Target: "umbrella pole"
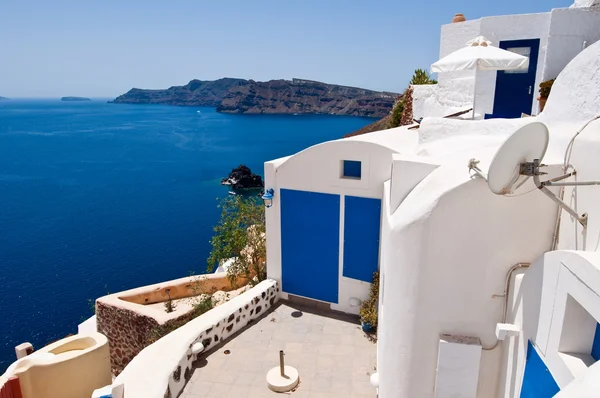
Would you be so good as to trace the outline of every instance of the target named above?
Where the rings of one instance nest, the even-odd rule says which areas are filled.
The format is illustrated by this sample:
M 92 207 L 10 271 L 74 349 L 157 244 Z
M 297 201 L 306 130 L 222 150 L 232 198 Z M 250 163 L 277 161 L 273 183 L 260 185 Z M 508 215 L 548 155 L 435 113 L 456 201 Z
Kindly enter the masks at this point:
M 477 78 L 476 73 L 477 75 L 477 70 L 475 70 L 474 87 L 473 107 L 472 112 L 472 120 L 475 120 L 475 114 L 476 96 L 476 88 Z

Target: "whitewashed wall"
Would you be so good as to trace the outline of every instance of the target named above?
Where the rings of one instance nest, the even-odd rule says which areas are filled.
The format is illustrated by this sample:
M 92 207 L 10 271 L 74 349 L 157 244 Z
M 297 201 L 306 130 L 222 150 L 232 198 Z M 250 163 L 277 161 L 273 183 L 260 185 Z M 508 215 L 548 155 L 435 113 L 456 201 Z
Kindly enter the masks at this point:
M 494 46 L 498 46 L 500 41 L 540 38 L 540 46 L 535 84 L 532 88 L 534 97 L 530 114 L 539 114 L 539 104 L 537 100 L 540 83 L 557 77 L 566 65 L 582 50 L 600 39 L 600 10 L 596 9 L 568 8 L 570 9 L 556 9 L 546 13 L 487 17 L 467 22 L 442 25 L 440 45 L 440 58 L 463 47 L 467 41 L 479 35 L 483 35 L 491 41 Z M 481 115 L 493 112 L 496 79 L 496 71 L 465 71 L 463 72 L 440 73 L 438 77 L 439 83 L 435 88 L 418 88 L 413 97 L 414 114 L 416 118 L 427 116 L 444 116 L 470 107 L 473 102 L 473 92 L 477 95 L 476 113 Z
M 291 189 L 340 195 L 339 284 L 339 303 L 331 306 L 335 310 L 358 314 L 359 307 L 351 306 L 349 302 L 350 298 L 367 299 L 370 283 L 343 277 L 343 261 L 344 197 L 348 195 L 381 199 L 383 192 L 383 183 L 390 178 L 393 150 L 378 144 L 357 140 L 344 139 L 316 145 L 284 160 L 265 163 L 265 188 L 273 188 L 275 192 L 273 206 L 266 211 L 267 238 L 267 272 L 269 277 L 281 283 L 282 268 L 281 259 L 280 188 Z M 341 160 L 358 160 L 362 162 L 362 177 L 359 181 L 340 178 L 340 164 Z M 282 297 L 286 298 L 285 285 L 282 285 Z
M 558 354 L 567 294 L 576 299 L 596 320 L 600 320 L 598 296 L 600 295 L 598 245 L 600 238 L 600 187 L 586 187 L 566 190 L 565 200 L 581 213 L 588 212 L 589 218 L 587 230 L 565 212 L 561 212 L 559 248 L 570 250 L 586 250 L 578 252 L 557 251 L 548 253 L 536 261 L 525 274 L 515 275 L 511 284 L 514 288 L 509 303 L 508 321 L 522 327 L 523 331 L 519 337 L 505 342 L 503 346 L 503 367 L 506 371 L 506 377 L 501 380 L 501 397 L 518 396 L 524 371 L 527 339 L 534 341 L 551 373 L 561 388 L 568 387 L 559 396 L 594 396 L 600 387 L 598 379 L 591 378 L 587 373 L 593 370 L 594 366 L 578 379 L 562 357 Z M 600 96 L 600 43 L 596 43 L 585 50 L 569 63 L 558 77 L 545 110 L 537 119 L 547 124 L 550 130 L 550 146 L 563 158 L 570 140 L 583 125 L 600 114 L 600 104 L 597 100 Z M 600 180 L 598 157 L 600 150 L 600 122 L 595 122 L 577 136 L 569 162 L 576 168 L 579 180 Z M 571 382 L 576 384 L 574 388 L 568 388 Z M 564 18 L 563 9 L 557 13 Z M 576 325 L 583 328 L 583 323 Z
M 514 275 L 514 290 L 509 301 L 507 321 L 518 326 L 521 330 L 518 336 L 506 340 L 503 344 L 503 362 L 506 367 L 506 376 L 501 379 L 499 396 L 508 398 L 520 395 L 525 366 L 528 341 L 533 341 L 542 359 L 561 390 L 576 380 L 576 376 L 583 377 L 587 372 L 587 366 L 578 360 L 588 358 L 588 362 L 595 362 L 589 355 L 597 320 L 600 316 L 600 254 L 595 252 L 573 251 L 555 251 L 547 253 L 532 264 L 524 274 Z M 581 306 L 583 314 L 573 310 L 574 301 Z M 571 357 L 570 353 L 578 353 L 577 358 Z M 596 388 L 600 387 L 600 380 L 596 380 Z
M 416 186 L 392 216 L 385 207 L 386 227 L 389 231 L 382 242 L 382 302 L 378 348 L 379 393 L 381 397 L 432 397 L 436 371 L 438 339 L 439 333 L 446 333 L 479 337 L 486 348 L 495 343 L 495 324 L 501 321 L 502 301 L 491 297 L 502 292 L 507 271 L 514 263 L 532 260 L 545 251 L 549 245 L 553 223 L 554 205 L 539 200 L 539 193 L 510 199 L 493 195 L 483 180 L 470 180 L 463 160 L 453 164 L 444 163 Z M 500 350 L 484 351 L 479 378 L 478 397 L 493 396 L 496 390 Z
M 277 282 L 271 280 L 265 280 L 249 290 L 183 325 L 142 350 L 125 368 L 113 382 L 113 387 L 123 383 L 126 398 L 153 398 L 178 397 L 194 372 L 194 361 L 205 356 L 214 347 L 225 341 L 255 320 L 266 314 L 279 299 Z M 192 353 L 192 346 L 196 343 L 202 343 L 204 350 L 199 353 Z
M 600 77 L 600 42 L 597 42 L 576 57 L 556 80 L 545 110 L 539 118 L 549 126 L 551 135 L 551 142 L 561 149 L 561 153 L 566 153 L 568 143 L 587 122 L 600 115 Z M 588 186 L 565 190 L 565 201 L 577 208 L 580 213 L 589 212 L 588 228 L 585 232 L 577 221 L 563 211 L 561 219 L 559 242 L 559 249 L 598 251 L 600 244 L 600 186 Z M 579 181 L 600 180 L 600 167 L 598 167 L 598 153 L 600 153 L 600 121 L 594 121 L 574 139 L 573 149 L 569 162 L 575 167 Z
M 543 73 L 549 34 L 550 18 L 551 13 L 534 14 L 514 15 L 482 18 L 481 27 L 481 34 L 490 40 L 494 46 L 498 46 L 500 41 L 530 39 L 541 38 L 539 51 L 535 85 L 532 89 L 534 93 L 531 114 L 537 114 L 539 106 L 536 93 L 540 83 L 543 81 Z M 477 113 L 492 113 L 493 109 L 496 80 L 496 72 L 492 71 L 478 71 L 476 92 L 478 97 L 477 102 Z
M 537 190 L 512 198 L 493 196 L 482 180 L 469 180 L 465 165 L 471 153 L 460 154 L 460 141 L 464 139 L 464 147 L 477 149 L 477 137 L 460 134 L 460 127 L 505 132 L 517 121 L 452 122 L 443 121 L 438 128 L 425 119 L 420 131 L 420 143 L 426 146 L 416 152 L 441 159 L 441 165 L 414 187 L 392 214 L 393 191 L 399 188 L 386 185 L 381 256 L 380 323 L 378 350 L 379 393 L 380 397 L 432 397 L 439 332 L 479 337 L 485 347 L 494 344 L 494 325 L 501 320 L 502 301 L 493 299 L 491 295 L 502 293 L 507 270 L 516 262 L 533 262 L 550 248 L 557 214 L 556 205 Z M 573 256 L 559 252 L 544 256 L 526 274 L 513 277 L 514 290 L 509 299 L 509 322 L 521 319 L 524 332 L 519 338 L 501 344 L 494 351 L 484 351 L 479 379 L 478 397 L 518 396 L 523 375 L 527 338 L 538 341 L 547 364 L 560 386 L 565 388 L 576 375 L 558 354 L 567 293 L 576 298 L 595 318 L 599 320 L 600 260 L 578 252 Z M 556 81 L 545 111 L 538 119 L 549 126 L 551 138 L 548 160 L 562 159 L 569 140 L 586 121 L 600 114 L 600 42 L 591 46 L 568 65 Z M 560 227 L 560 248 L 597 251 L 600 244 L 600 187 L 578 187 L 575 195 L 569 190 L 564 198 L 581 212 L 590 212 L 589 225 L 585 234 L 577 222 L 563 212 Z M 600 122 L 596 122 L 576 138 L 570 161 L 577 170 L 579 180 L 600 179 L 598 156 L 600 152 Z M 489 137 L 479 137 L 482 164 L 490 155 Z M 551 319 L 561 320 L 558 325 L 552 325 Z M 452 131 L 456 136 L 443 138 Z
M 600 10 L 594 11 L 583 9 L 556 9 L 551 11 L 550 31 L 548 39 L 548 47 L 546 60 L 543 73 L 543 80 L 555 79 L 569 62 L 583 50 L 591 45 L 600 39 Z
M 474 71 L 465 71 L 463 72 L 451 72 L 438 74 L 438 84 L 434 86 L 416 86 L 413 95 L 413 113 L 415 118 L 428 117 L 440 117 L 470 108 L 472 106 L 474 89 Z M 449 24 L 441 26 L 440 51 L 439 57 L 442 58 L 465 46 L 466 42 L 479 35 L 481 19 Z
M 467 41 L 481 35 L 489 39 L 494 46 L 498 46 L 500 41 L 541 38 L 538 62 L 535 89 L 541 83 L 550 22 L 550 13 L 488 17 L 466 22 L 443 25 L 440 43 L 440 58 L 464 47 Z M 420 91 L 414 96 L 417 110 L 416 116 L 442 116 L 472 107 L 474 92 L 477 97 L 475 113 L 481 115 L 493 112 L 496 77 L 496 71 L 464 71 L 441 73 L 437 76 L 439 81 L 437 92 L 433 93 Z M 537 101 L 533 101 L 532 114 L 537 113 L 538 107 Z M 427 94 L 430 98 L 422 98 Z

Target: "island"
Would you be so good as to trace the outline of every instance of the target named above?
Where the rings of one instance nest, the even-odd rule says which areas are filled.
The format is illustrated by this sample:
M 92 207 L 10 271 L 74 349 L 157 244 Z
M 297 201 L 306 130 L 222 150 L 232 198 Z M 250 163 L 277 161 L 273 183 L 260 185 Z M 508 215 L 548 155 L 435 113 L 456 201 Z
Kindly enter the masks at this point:
M 186 106 L 200 106 L 215 107 L 218 112 L 245 114 L 321 114 L 359 116 L 377 118 L 383 117 L 390 112 L 399 94 L 390 92 L 382 92 L 303 79 L 281 80 L 272 80 L 265 82 L 232 78 L 223 78 L 212 81 L 193 80 L 183 86 L 175 86 L 162 90 L 153 90 L 134 88 L 110 102 L 115 103 L 142 104 L 156 104 Z
M 66 96 L 68 97 L 63 97 L 62 96 L 61 101 L 91 101 L 91 99 L 90 98 L 80 97 L 70 96 Z
M 185 106 L 196 106 L 217 107 L 221 102 L 230 88 L 247 84 L 248 80 L 231 78 L 223 78 L 213 81 L 202 81 L 195 79 L 183 86 L 173 86 L 167 89 L 147 89 L 133 88 L 126 93 L 109 102 L 114 103 L 140 104 L 155 104 Z
M 9 98 L 4 97 L 0 96 L 0 101 L 3 100 L 9 100 Z
M 232 170 L 229 175 L 221 180 L 221 185 L 229 185 L 232 189 L 237 190 L 255 189 L 259 189 L 263 188 L 264 184 L 261 176 L 251 172 L 250 168 L 244 165 L 240 165 Z

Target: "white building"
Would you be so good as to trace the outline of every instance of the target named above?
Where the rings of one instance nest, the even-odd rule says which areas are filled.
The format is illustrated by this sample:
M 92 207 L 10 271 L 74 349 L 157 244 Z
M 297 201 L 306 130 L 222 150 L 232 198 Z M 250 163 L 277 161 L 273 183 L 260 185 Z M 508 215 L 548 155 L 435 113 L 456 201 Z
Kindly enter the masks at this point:
M 331 303 L 333 309 L 357 314 L 359 302 L 367 297 L 373 272 L 378 271 L 381 223 L 380 218 L 384 182 L 390 179 L 393 157 L 403 149 L 415 148 L 417 144 L 417 134 L 400 134 L 397 128 L 378 133 L 328 142 L 311 147 L 295 155 L 265 163 L 265 178 L 268 188 L 274 188 L 273 206 L 266 211 L 267 227 L 267 265 L 268 276 L 282 282 L 283 298 L 290 294 Z
M 600 180 L 600 121 L 593 122 L 579 134 L 580 129 L 600 113 L 600 43 L 591 44 L 600 34 L 599 14 L 591 9 L 565 9 L 537 15 L 490 18 L 443 27 L 443 33 L 464 31 L 460 43 L 480 34 L 497 41 L 535 38 L 536 33 L 522 31 L 543 25 L 535 82 L 557 77 L 544 112 L 537 117 L 472 121 L 425 118 L 418 130 L 400 128 L 317 145 L 295 155 L 264 164 L 266 187 L 274 189 L 273 206 L 267 210 L 267 249 L 268 277 L 279 280 L 283 297 L 292 294 L 331 304 L 331 308 L 356 313 L 357 300 L 366 298 L 369 273 L 375 269 L 374 257 L 377 253 L 380 275 L 378 346 L 378 392 L 380 398 L 477 397 L 597 397 L 600 390 L 600 334 L 597 330 L 600 312 L 600 187 L 582 186 L 563 190 L 564 201 L 590 217 L 585 228 L 536 188 L 531 180 L 510 196 L 493 195 L 484 179 L 473 177 L 466 165 L 475 157 L 484 172 L 503 141 L 518 128 L 536 121 L 548 126 L 551 141 L 544 160 L 551 177 L 575 168 L 577 180 Z M 496 75 L 477 79 L 478 90 L 489 96 L 480 101 L 484 114 L 496 104 L 484 87 L 494 87 Z M 442 92 L 444 84 L 463 84 L 462 95 L 472 92 L 473 76 L 455 76 L 445 82 L 442 76 L 434 97 Z M 493 35 L 513 30 L 515 36 Z
M 481 35 L 491 41 L 492 45 L 528 56 L 530 60 L 529 69 L 524 71 L 473 71 L 442 73 L 438 76 L 439 84 L 434 86 L 415 86 L 413 109 L 415 118 L 434 116 L 443 117 L 472 107 L 474 92 L 477 96 L 475 113 L 481 118 L 500 117 L 520 117 L 522 113 L 532 115 L 538 114 L 539 108 L 537 97 L 540 83 L 556 78 L 566 65 L 585 48 L 600 39 L 600 9 L 596 6 L 589 8 L 593 1 L 576 1 L 576 6 L 565 9 L 555 9 L 546 13 L 489 17 L 444 25 L 441 30 L 440 51 L 440 59 L 465 46 L 467 41 Z

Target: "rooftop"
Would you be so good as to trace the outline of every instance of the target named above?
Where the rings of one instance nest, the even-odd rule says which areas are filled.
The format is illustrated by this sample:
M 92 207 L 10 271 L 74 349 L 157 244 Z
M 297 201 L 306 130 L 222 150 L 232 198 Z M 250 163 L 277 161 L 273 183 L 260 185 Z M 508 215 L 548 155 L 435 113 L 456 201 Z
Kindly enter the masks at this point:
M 375 372 L 376 358 L 376 345 L 362 330 L 356 318 L 326 310 L 317 309 L 285 301 L 275 305 L 272 310 L 251 326 L 245 329 L 224 344 L 209 351 L 196 362 L 194 372 L 180 397 L 185 398 L 216 397 L 251 398 L 285 396 L 300 398 L 327 398 L 332 397 L 376 398 L 376 389 L 370 385 L 369 376 Z M 279 350 L 285 350 L 285 366 L 292 366 L 299 370 L 300 383 L 294 392 L 280 394 L 270 391 L 266 384 L 266 372 L 279 364 Z

